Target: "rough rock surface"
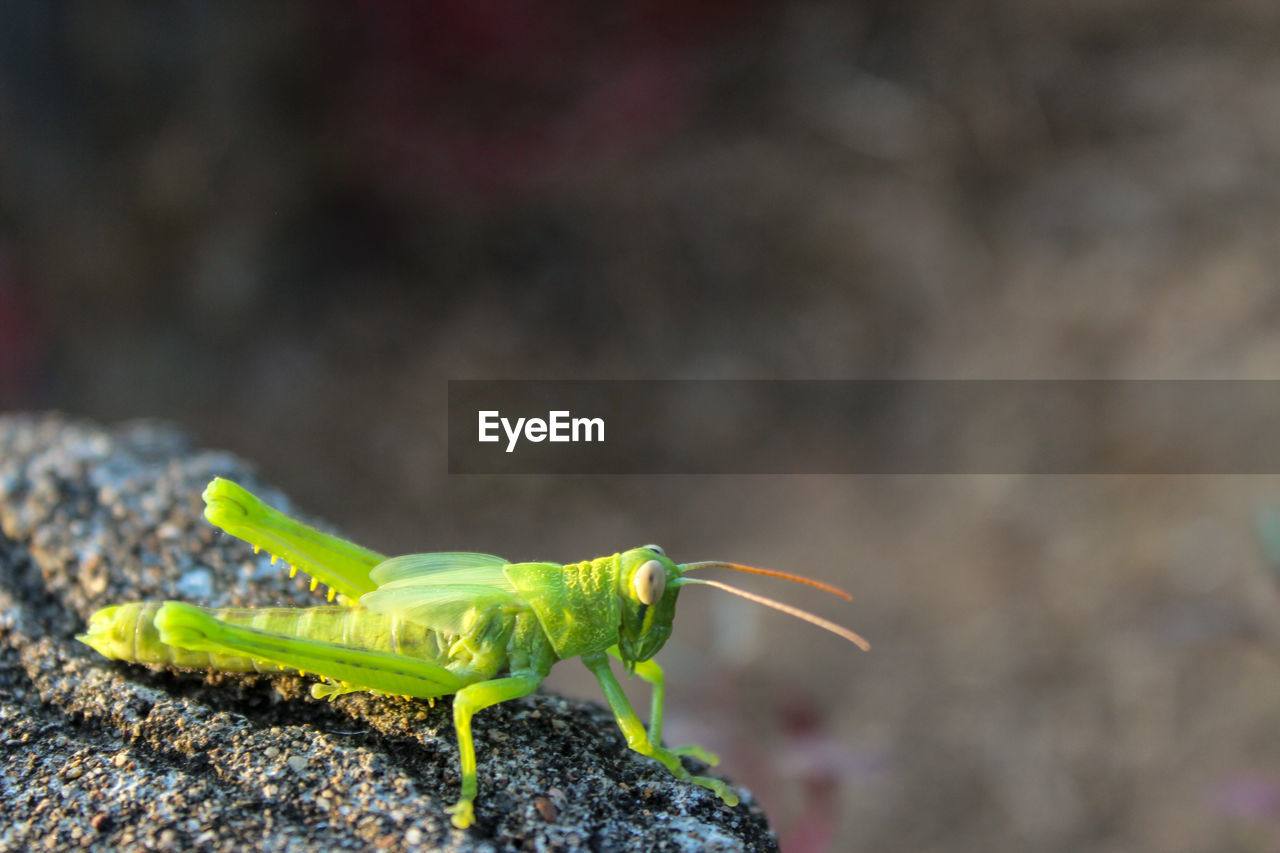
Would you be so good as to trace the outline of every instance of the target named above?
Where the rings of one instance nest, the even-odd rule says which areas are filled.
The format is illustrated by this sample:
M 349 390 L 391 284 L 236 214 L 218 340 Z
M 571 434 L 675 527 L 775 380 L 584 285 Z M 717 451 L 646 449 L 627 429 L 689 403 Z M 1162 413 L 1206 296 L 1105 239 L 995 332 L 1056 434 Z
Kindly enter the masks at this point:
M 454 830 L 442 808 L 455 799 L 459 783 L 450 705 L 353 694 L 331 703 L 312 699 L 302 678 L 163 671 L 106 660 L 72 638 L 95 608 L 123 600 L 176 598 L 218 606 L 316 602 L 315 596 L 242 543 L 212 529 L 201 518 L 200 491 L 213 475 L 232 476 L 289 512 L 287 498 L 256 480 L 250 467 L 230 454 L 195 450 L 181 433 L 163 425 L 140 423 L 105 429 L 55 416 L 0 417 L 0 799 L 4 804 L 0 849 L 191 849 L 698 850 L 773 850 L 777 845 L 749 794 L 732 810 L 703 789 L 672 779 L 658 764 L 629 752 L 605 708 L 541 694 L 486 709 L 475 718 L 480 787 L 475 828 Z

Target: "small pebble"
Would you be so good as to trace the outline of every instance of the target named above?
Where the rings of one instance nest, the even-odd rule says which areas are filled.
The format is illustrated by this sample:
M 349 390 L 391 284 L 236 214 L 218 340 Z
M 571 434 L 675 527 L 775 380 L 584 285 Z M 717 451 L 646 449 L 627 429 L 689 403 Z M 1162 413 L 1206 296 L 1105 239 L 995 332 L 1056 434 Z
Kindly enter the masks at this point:
M 548 823 L 554 823 L 558 816 L 558 811 L 556 807 L 549 798 L 543 796 L 539 796 L 534 799 L 534 804 L 542 819 Z

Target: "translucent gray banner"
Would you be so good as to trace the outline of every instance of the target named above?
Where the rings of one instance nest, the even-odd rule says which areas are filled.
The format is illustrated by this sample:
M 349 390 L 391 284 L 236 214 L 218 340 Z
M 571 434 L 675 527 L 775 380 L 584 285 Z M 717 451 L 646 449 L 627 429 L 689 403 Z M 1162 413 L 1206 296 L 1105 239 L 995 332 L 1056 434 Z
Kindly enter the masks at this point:
M 463 474 L 1280 474 L 1280 380 L 1188 380 L 1062 381 L 1058 380 L 642 381 L 449 381 L 449 472 Z

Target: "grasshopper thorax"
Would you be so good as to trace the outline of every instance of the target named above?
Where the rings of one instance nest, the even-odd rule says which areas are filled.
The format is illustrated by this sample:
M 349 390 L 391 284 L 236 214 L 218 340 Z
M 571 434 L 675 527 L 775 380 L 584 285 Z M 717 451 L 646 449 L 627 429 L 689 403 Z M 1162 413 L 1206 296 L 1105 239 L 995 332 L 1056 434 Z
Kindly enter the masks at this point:
M 616 644 L 624 663 L 631 665 L 651 658 L 670 636 L 681 569 L 652 545 L 573 564 L 535 563 L 507 564 L 502 570 L 535 614 L 558 659 L 605 651 Z

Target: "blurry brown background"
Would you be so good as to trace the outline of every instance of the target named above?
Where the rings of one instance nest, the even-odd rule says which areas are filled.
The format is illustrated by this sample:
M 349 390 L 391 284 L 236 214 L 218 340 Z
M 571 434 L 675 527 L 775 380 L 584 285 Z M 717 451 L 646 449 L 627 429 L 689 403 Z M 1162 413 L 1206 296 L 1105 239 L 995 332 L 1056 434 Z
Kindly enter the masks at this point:
M 811 573 L 855 590 L 851 607 L 790 585 L 746 583 L 850 624 L 876 644 L 867 656 L 806 625 L 708 590 L 688 590 L 663 659 L 671 672 L 669 741 L 698 741 L 723 753 L 726 773 L 758 793 L 788 851 L 1273 850 L 1280 842 L 1280 611 L 1252 526 L 1255 509 L 1279 499 L 1280 483 L 1268 478 L 984 477 L 447 477 L 443 406 L 447 378 L 1274 378 L 1280 361 L 1280 6 L 1263 0 L 1059 2 L 1020 0 L 905 2 L 527 4 L 515 2 L 37 4 L 3 0 L 0 12 L 0 409 L 56 408 L 102 420 L 161 416 L 249 458 L 302 505 L 382 551 L 478 549 L 521 559 L 581 559 L 653 540 L 678 559 L 729 559 Z M 599 695 L 571 662 L 552 677 L 556 689 Z

